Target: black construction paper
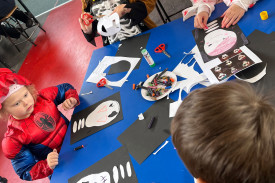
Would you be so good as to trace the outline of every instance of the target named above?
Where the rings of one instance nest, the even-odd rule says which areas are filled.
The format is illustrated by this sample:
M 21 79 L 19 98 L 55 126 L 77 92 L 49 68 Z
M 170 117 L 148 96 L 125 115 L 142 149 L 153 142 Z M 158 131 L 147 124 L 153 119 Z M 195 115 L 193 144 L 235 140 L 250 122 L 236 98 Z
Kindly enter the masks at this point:
M 122 110 L 121 103 L 120 93 L 118 92 L 92 105 L 81 111 L 74 114 L 73 115 L 71 121 L 71 139 L 70 143 L 72 144 L 80 140 L 101 130 L 123 119 L 123 114 Z M 88 122 L 91 122 L 92 119 L 97 124 L 103 126 L 94 126 L 88 127 Z M 93 115 L 94 114 L 96 113 L 99 118 L 89 117 L 89 115 L 94 111 Z M 110 105 L 106 106 L 104 105 L 106 101 L 110 101 Z M 112 108 L 115 109 L 119 104 L 119 110 L 113 110 L 112 112 Z M 76 131 L 74 130 L 75 124 L 77 125 L 77 129 Z M 110 120 L 110 122 L 106 124 L 104 124 L 105 122 L 103 121 L 107 121 Z M 80 123 L 80 127 L 79 129 L 79 125 Z
M 126 57 L 130 57 L 141 58 L 142 60 L 143 55 L 141 53 L 141 49 L 139 48 L 146 48 L 146 46 L 150 36 L 150 33 L 149 33 L 134 37 L 121 41 L 121 45 L 118 49 L 116 56 Z M 125 72 L 129 70 L 129 66 L 123 62 L 119 62 L 118 64 L 111 65 L 108 75 L 123 72 Z M 138 64 L 136 65 L 134 69 L 138 69 L 140 65 L 141 60 L 140 60 Z
M 109 182 L 114 183 L 114 173 L 115 165 L 118 171 L 118 183 L 137 183 L 138 181 L 129 155 L 125 147 L 121 147 L 115 151 L 94 164 L 78 174 L 72 177 L 68 180 L 68 183 L 76 183 L 81 180 L 81 183 L 85 183 L 87 182 L 92 183 L 97 182 L 95 183 L 100 183 Z M 129 166 L 130 164 L 131 171 L 131 175 L 129 170 L 128 172 L 127 170 L 127 165 Z M 84 178 L 90 175 L 90 177 L 89 181 L 81 178 Z M 124 179 L 122 176 L 124 172 Z M 102 174 L 99 174 L 103 172 L 106 172 Z M 109 178 L 108 175 L 105 174 L 109 174 Z M 123 172 L 120 171 L 123 170 Z
M 170 125 L 172 118 L 169 118 L 169 107 L 170 103 L 175 102 L 171 99 L 167 99 L 165 98 L 158 101 L 153 104 L 148 110 L 143 113 L 145 119 L 141 120 L 137 119 L 134 123 L 119 136 L 118 139 L 124 146 L 126 146 L 129 152 L 140 165 L 164 140 L 166 140 L 170 135 Z M 148 129 L 148 126 L 152 117 L 156 117 L 150 129 Z
M 246 46 L 252 51 L 265 63 L 267 63 L 266 75 L 260 80 L 258 82 L 254 83 L 255 86 L 263 90 L 264 93 L 274 93 L 275 85 L 274 83 L 275 79 L 275 53 L 274 55 L 275 47 L 275 32 L 268 34 L 262 32 L 258 30 L 256 30 L 248 36 L 250 43 L 250 44 Z M 259 67 L 261 68 L 257 68 L 258 69 L 260 70 L 263 66 Z M 274 100 L 272 102 L 275 104 Z M 256 68 L 256 64 L 255 67 Z
M 232 40 L 232 38 L 230 39 L 229 36 L 231 34 L 225 35 L 227 33 L 225 31 L 233 32 L 236 34 L 237 38 L 237 40 L 235 44 L 229 49 L 217 55 L 212 56 L 207 54 L 204 48 L 204 45 L 209 45 L 209 47 L 214 45 L 216 45 L 210 41 L 213 41 L 215 39 L 211 39 L 209 42 L 205 42 L 205 36 L 211 33 L 206 33 L 206 31 L 202 29 L 194 29 L 192 32 L 199 50 L 203 60 L 205 63 L 216 58 L 217 57 L 223 54 L 234 50 L 235 49 L 247 44 L 248 44 L 248 40 L 247 39 L 240 28 L 237 24 L 229 27 L 230 28 L 221 28 L 221 26 L 222 18 L 220 17 L 216 19 L 211 22 L 216 21 L 217 21 L 217 26 L 219 26 L 219 28 L 213 31 L 210 31 L 212 33 L 217 30 L 223 30 L 224 34 L 218 34 L 223 36 L 217 36 L 214 38 L 221 38 L 220 41 L 222 40 L 226 42 L 227 43 L 223 43 L 223 47 L 225 45 Z M 221 47 L 222 46 L 217 46 L 215 50 L 222 50 Z M 211 29 L 211 26 L 209 26 L 209 30 Z M 229 39 L 231 40 L 225 40 L 228 39 Z

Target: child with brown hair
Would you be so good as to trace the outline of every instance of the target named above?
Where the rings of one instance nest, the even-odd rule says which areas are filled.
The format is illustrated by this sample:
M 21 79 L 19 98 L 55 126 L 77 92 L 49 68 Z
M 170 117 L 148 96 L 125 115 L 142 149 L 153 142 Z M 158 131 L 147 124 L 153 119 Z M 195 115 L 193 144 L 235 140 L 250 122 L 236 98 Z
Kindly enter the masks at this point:
M 198 183 L 275 183 L 275 109 L 270 103 L 267 97 L 263 96 L 258 93 L 247 83 L 230 81 L 222 84 L 211 86 L 207 88 L 195 90 L 186 97 L 179 108 L 172 122 L 171 126 L 172 140 L 180 157 L 191 174 L 196 178 Z
M 21 179 L 26 180 L 33 180 L 43 178 L 51 175 L 56 165 L 58 165 L 58 153 L 60 149 L 67 130 L 67 126 L 69 122 L 60 112 L 57 108 L 57 105 L 62 104 L 62 107 L 66 110 L 73 108 L 80 103 L 76 90 L 70 84 L 62 84 L 55 87 L 50 87 L 37 92 L 31 82 L 23 77 L 12 72 L 8 69 L 0 68 L 0 116 L 2 120 L 8 120 L 7 131 L 2 142 L 2 148 L 5 156 L 11 160 L 14 169 Z

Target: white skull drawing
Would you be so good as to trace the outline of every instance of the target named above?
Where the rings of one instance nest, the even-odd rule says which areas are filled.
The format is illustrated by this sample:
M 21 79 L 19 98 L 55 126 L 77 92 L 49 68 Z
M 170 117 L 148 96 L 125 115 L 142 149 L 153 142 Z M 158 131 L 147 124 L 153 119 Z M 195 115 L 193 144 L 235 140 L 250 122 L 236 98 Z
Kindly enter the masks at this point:
M 234 49 L 234 51 L 233 51 L 235 54 L 241 52 L 241 50 L 239 49 Z
M 239 55 L 238 58 L 238 60 L 243 60 L 247 57 L 244 55 Z
M 225 79 L 227 75 L 223 73 L 220 73 L 218 77 L 219 80 Z
M 110 174 L 107 172 L 100 172 L 102 173 L 87 175 L 89 176 L 84 177 L 77 182 L 78 183 L 111 183 L 111 181 Z
M 223 60 L 225 60 L 229 57 L 228 56 L 227 54 L 223 54 L 222 57 Z
M 109 173 L 105 171 L 100 173 L 88 175 L 89 176 L 84 177 L 77 182 L 78 183 L 110 183 L 112 182 L 110 177 L 111 177 Z M 132 175 L 132 169 L 129 160 L 126 164 L 125 168 L 120 164 L 118 170 L 118 167 L 116 166 L 113 167 L 113 178 L 115 183 L 118 183 L 119 181 L 120 180 L 125 179 L 127 177 L 126 174 L 127 172 L 128 177 L 131 177 Z M 121 179 L 120 179 L 119 173 L 119 171 L 121 175 Z M 126 170 L 124 169 L 126 168 Z M 120 168 L 120 171 L 119 170 Z
M 208 54 L 210 56 L 216 56 L 221 54 L 232 48 L 236 43 L 237 41 L 237 34 L 232 31 L 228 31 L 221 29 L 217 29 L 207 34 L 204 39 L 205 39 L 204 49 L 207 55 Z
M 74 122 L 73 127 L 73 133 L 76 133 L 76 131 L 82 129 L 80 128 L 84 128 L 84 123 L 86 127 L 101 126 L 102 126 L 110 122 L 116 118 L 120 111 L 120 105 L 117 101 L 111 100 L 107 100 L 109 101 L 106 101 L 97 106 L 98 107 L 87 116 L 86 120 L 86 122 L 84 118 Z
M 243 61 L 243 65 L 242 63 L 243 67 L 246 67 L 250 65 L 250 62 L 248 61 Z
M 231 73 L 233 73 L 237 72 L 237 69 L 233 67 L 231 67 Z
M 232 64 L 232 61 L 228 60 L 226 62 L 227 67 L 228 66 Z
M 214 70 L 216 71 L 214 72 L 220 72 L 221 71 L 221 67 L 216 66 Z

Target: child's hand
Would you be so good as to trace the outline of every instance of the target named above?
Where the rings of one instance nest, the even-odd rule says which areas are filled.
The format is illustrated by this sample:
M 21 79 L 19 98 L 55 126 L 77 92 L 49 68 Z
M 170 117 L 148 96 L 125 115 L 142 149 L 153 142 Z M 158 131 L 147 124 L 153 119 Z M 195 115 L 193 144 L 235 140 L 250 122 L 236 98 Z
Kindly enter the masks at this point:
M 92 32 L 92 24 L 88 25 L 88 26 L 84 24 L 84 20 L 86 23 L 87 24 L 90 22 L 86 19 L 84 19 L 83 20 L 82 15 L 81 13 L 81 18 L 79 18 L 79 21 L 81 28 L 85 34 L 91 34 Z
M 201 12 L 195 16 L 194 23 L 194 27 L 202 29 L 208 29 L 207 26 L 207 21 L 209 17 L 209 13 L 205 11 L 203 11 Z
M 71 97 L 71 98 L 65 100 L 62 104 L 63 109 L 66 111 L 71 109 L 74 108 L 77 103 L 77 100 L 75 98 Z
M 234 25 L 241 19 L 245 12 L 245 10 L 241 7 L 235 4 L 233 4 L 224 12 L 225 13 L 221 16 L 224 17 L 222 23 L 222 28 L 227 27 L 225 28 L 229 28 L 232 25 Z
M 53 152 L 49 153 L 47 156 L 47 163 L 50 168 L 53 169 L 57 166 L 55 165 L 58 165 L 58 158 L 59 154 L 58 154 L 56 149 L 54 149 Z
M 112 15 L 113 13 L 117 13 L 118 14 L 120 18 L 124 16 L 125 14 L 130 12 L 131 10 L 131 8 L 124 8 L 126 4 L 120 4 L 122 5 L 118 5 L 117 8 L 116 6 L 113 12 L 112 11 Z

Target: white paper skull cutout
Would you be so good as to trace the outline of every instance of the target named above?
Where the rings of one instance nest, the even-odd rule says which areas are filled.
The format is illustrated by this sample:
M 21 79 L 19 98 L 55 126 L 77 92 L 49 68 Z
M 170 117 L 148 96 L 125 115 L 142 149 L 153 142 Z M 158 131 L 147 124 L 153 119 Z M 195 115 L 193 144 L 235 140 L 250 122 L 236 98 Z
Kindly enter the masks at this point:
M 78 183 L 111 183 L 111 181 L 110 174 L 107 172 L 100 172 L 102 173 L 87 175 L 89 176 L 84 177 L 77 182 Z
M 207 55 L 208 54 L 210 56 L 217 56 L 225 52 L 230 49 L 236 44 L 237 40 L 237 34 L 232 31 L 228 31 L 221 29 L 217 29 L 207 34 L 204 39 L 205 40 L 204 49 Z
M 109 36 L 113 35 L 117 33 L 121 30 L 119 14 L 115 13 L 109 16 L 105 16 L 99 20 L 97 27 L 97 29 L 98 33 L 104 36 Z M 103 27 L 105 28 L 106 32 L 104 30 L 103 32 Z
M 239 49 L 234 49 L 234 51 L 233 51 L 235 54 L 241 52 L 241 50 Z
M 87 127 L 98 126 L 102 126 L 110 122 L 114 119 L 116 118 L 120 111 L 120 106 L 118 102 L 113 100 L 109 100 L 102 103 L 91 113 L 88 116 L 86 120 L 85 126 Z
M 84 124 L 86 127 L 101 126 L 102 126 L 112 121 L 116 118 L 120 111 L 120 105 L 117 101 L 111 100 L 107 100 L 109 101 L 106 101 L 97 106 L 98 107 L 87 116 L 86 121 L 85 121 L 84 117 L 83 119 L 79 119 L 79 121 L 74 121 L 73 128 L 73 133 L 75 133 L 82 128 L 84 128 Z
M 100 172 L 102 173 L 93 174 L 86 176 L 81 179 L 76 183 L 110 183 L 112 182 L 110 176 L 111 175 L 107 172 Z M 118 180 L 125 179 L 126 177 L 126 172 L 129 178 L 130 177 L 132 176 L 132 172 L 130 163 L 129 160 L 126 164 L 125 169 L 124 168 L 120 163 L 119 167 L 120 171 L 121 179 L 120 179 L 118 167 L 116 166 L 113 167 L 113 178 L 115 183 L 117 183 L 120 181 Z

